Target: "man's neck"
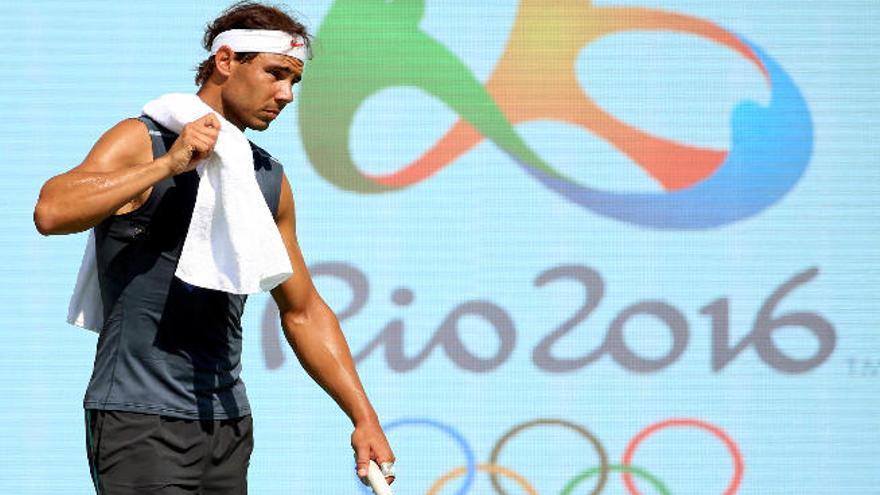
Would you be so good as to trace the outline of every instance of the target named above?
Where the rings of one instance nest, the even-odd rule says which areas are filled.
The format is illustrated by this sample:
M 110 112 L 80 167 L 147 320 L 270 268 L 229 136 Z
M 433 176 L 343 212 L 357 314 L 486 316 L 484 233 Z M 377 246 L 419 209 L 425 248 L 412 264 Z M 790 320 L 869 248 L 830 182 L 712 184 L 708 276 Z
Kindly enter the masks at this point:
M 244 126 L 236 122 L 228 116 L 224 108 L 219 86 L 213 85 L 209 82 L 207 82 L 197 91 L 196 95 L 206 104 L 234 125 L 239 128 L 240 131 L 244 132 L 245 128 Z

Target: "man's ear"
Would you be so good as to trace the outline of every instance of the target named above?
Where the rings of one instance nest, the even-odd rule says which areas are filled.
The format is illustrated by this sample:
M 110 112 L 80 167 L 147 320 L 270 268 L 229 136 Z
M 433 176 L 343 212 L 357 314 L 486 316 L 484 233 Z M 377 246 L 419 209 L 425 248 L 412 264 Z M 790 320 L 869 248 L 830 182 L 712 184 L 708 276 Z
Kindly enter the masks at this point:
M 218 49 L 214 56 L 215 72 L 224 77 L 229 77 L 234 69 L 235 59 L 234 61 L 235 53 L 230 47 L 224 45 Z

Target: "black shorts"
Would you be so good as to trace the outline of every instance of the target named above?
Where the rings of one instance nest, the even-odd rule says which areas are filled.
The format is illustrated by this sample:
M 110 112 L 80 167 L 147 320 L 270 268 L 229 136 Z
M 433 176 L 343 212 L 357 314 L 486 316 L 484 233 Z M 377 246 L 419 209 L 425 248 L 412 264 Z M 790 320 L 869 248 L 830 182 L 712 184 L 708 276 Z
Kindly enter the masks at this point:
M 91 475 L 97 495 L 162 494 L 198 494 L 202 495 L 221 494 L 247 494 L 246 476 L 253 445 L 252 420 L 250 415 L 232 419 L 216 420 L 183 419 L 157 415 L 86 409 L 86 445 Z

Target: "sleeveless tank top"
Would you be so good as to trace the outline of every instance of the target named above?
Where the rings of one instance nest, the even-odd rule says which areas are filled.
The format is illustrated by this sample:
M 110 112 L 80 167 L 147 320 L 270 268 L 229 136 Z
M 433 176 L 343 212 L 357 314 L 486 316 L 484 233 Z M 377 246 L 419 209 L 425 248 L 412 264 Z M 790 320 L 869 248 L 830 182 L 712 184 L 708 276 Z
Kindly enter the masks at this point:
M 239 417 L 250 413 L 245 387 L 240 377 L 242 340 L 241 317 L 247 297 L 191 286 L 173 276 L 175 272 L 194 206 L 199 180 L 198 173 L 194 170 L 158 181 L 144 204 L 132 212 L 110 216 L 95 227 L 98 274 L 104 311 L 104 325 L 99 335 L 93 371 L 84 400 L 84 408 L 148 413 L 194 419 L 223 419 Z M 257 181 L 273 216 L 277 215 L 283 171 L 281 164 L 251 142 Z M 154 159 L 166 153 L 178 136 L 147 117 L 140 116 L 150 133 Z

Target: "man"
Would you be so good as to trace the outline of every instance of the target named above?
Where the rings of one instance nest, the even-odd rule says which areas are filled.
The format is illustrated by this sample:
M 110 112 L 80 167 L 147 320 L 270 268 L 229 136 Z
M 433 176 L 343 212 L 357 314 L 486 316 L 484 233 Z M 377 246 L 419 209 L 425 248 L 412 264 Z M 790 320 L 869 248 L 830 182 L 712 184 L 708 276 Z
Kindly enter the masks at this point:
M 99 280 L 105 316 L 99 337 L 93 374 L 85 397 L 87 449 L 94 487 L 99 494 L 171 493 L 247 493 L 246 472 L 252 448 L 250 409 L 240 376 L 242 296 L 191 286 L 173 277 L 198 191 L 197 164 L 211 154 L 222 122 L 210 112 L 174 134 L 145 116 L 120 122 L 98 140 L 82 164 L 45 182 L 33 214 L 37 228 L 43 235 L 75 233 L 94 227 Z M 364 391 L 336 317 L 315 290 L 296 239 L 293 196 L 279 163 L 252 144 L 256 177 L 290 259 L 294 275 L 273 289 L 284 333 L 304 368 L 334 399 L 354 423 L 351 444 L 355 452 L 358 475 L 364 478 L 370 458 L 381 464 L 389 482 L 393 480 L 393 454 L 374 411 Z M 244 2 L 235 4 L 207 26 L 204 42 L 213 55 L 200 65 L 196 81 L 200 86 L 196 96 L 238 129 L 265 130 L 293 98 L 292 86 L 301 79 L 305 62 L 282 50 L 236 53 L 228 33 L 246 30 L 286 37 L 293 48 L 309 41 L 303 26 L 278 8 Z M 228 44 L 213 43 L 225 32 Z

